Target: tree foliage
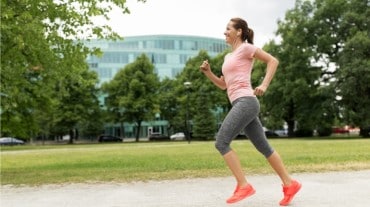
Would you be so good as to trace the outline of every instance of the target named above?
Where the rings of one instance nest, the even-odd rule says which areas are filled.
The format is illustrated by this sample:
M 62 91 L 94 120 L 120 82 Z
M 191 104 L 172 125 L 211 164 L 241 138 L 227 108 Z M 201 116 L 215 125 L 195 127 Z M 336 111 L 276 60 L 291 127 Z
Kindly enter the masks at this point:
M 370 42 L 369 33 L 362 32 L 358 32 L 349 40 L 340 55 L 339 65 L 341 66 L 341 70 L 337 73 L 338 82 L 336 83 L 338 94 L 341 97 L 340 104 L 346 109 L 341 111 L 346 120 L 353 124 L 361 127 L 361 135 L 366 136 L 370 136 L 370 82 L 369 84 L 370 76 Z
M 287 12 L 284 21 L 279 22 L 279 28 L 277 32 L 282 38 L 282 42 L 278 45 L 272 41 L 263 48 L 278 58 L 280 63 L 274 79 L 265 95 L 262 99 L 263 105 L 262 116 L 269 117 L 269 123 L 265 125 L 282 128 L 282 119 L 288 124 L 288 135 L 293 136 L 296 127 L 303 130 L 308 129 L 313 129 L 318 112 L 312 112 L 316 108 L 311 107 L 314 102 L 306 101 L 316 99 L 316 90 L 320 87 L 317 81 L 320 76 L 320 68 L 311 65 L 311 59 L 314 54 L 312 50 L 309 46 L 310 44 L 311 35 L 308 30 L 310 18 L 307 18 L 312 11 L 312 7 L 308 4 L 296 5 L 296 8 Z M 265 71 L 266 64 L 257 63 L 254 71 Z M 254 80 L 262 81 L 255 76 L 263 76 L 265 72 L 253 74 Z M 260 83 L 254 83 L 255 86 Z M 299 125 L 295 126 L 298 121 Z
M 368 44 L 369 34 L 369 21 L 367 17 L 369 13 L 369 6 L 366 0 L 349 1 L 345 0 L 327 0 L 305 1 L 297 0 L 294 8 L 286 12 L 284 20 L 279 21 L 277 33 L 283 40 L 279 43 L 271 42 L 265 46 L 266 50 L 277 56 L 280 61 L 279 69 L 274 80 L 262 101 L 266 111 L 263 115 L 273 124 L 278 125 L 283 118 L 288 124 L 291 136 L 295 127 L 304 131 L 316 129 L 330 128 L 333 124 L 335 119 L 339 119 L 344 123 L 351 125 L 364 127 L 369 125 L 368 117 L 369 93 L 368 75 L 370 69 L 368 65 L 369 48 Z
M 369 76 L 370 72 L 369 61 L 370 48 L 369 43 L 370 21 L 368 17 L 370 13 L 369 1 L 365 0 L 355 0 L 351 1 L 343 0 L 338 1 L 328 0 L 316 0 L 313 5 L 317 8 L 313 14 L 313 20 L 311 24 L 315 26 L 317 33 L 314 35 L 316 43 L 312 47 L 317 48 L 317 53 L 321 60 L 326 60 L 335 67 L 333 78 L 331 85 L 334 89 L 335 98 L 339 108 L 337 117 L 349 125 L 359 126 L 362 130 L 370 126 L 369 106 L 370 104 L 370 92 Z
M 94 25 L 93 18 L 98 16 L 108 19 L 107 14 L 115 7 L 120 8 L 123 13 L 128 13 L 129 9 L 125 5 L 126 1 L 118 1 L 114 0 L 98 1 L 93 0 L 85 1 L 79 0 L 45 1 L 19 0 L 15 1 L 1 0 L 1 99 L 1 134 L 6 135 L 28 138 L 42 133 L 46 134 L 50 132 L 50 127 L 55 126 L 60 118 L 57 114 L 67 115 L 59 111 L 65 108 L 74 108 L 73 103 L 65 102 L 65 97 L 72 97 L 73 93 L 68 93 L 81 89 L 70 90 L 76 86 L 83 88 L 80 92 L 91 91 L 95 89 L 96 76 L 89 74 L 86 59 L 87 55 L 93 53 L 98 55 L 99 49 L 89 49 L 77 41 L 81 38 L 100 38 L 115 39 L 120 37 L 107 26 Z M 82 115 L 92 109 L 84 108 L 84 112 L 65 117 L 74 123 L 83 120 Z M 95 107 L 97 103 L 93 97 L 73 97 L 81 102 L 90 100 Z
M 180 101 L 182 96 L 178 94 L 184 91 L 180 89 L 184 86 L 182 85 L 178 85 L 176 80 L 165 78 L 160 83 L 158 92 L 159 100 L 159 110 L 161 118 L 168 121 L 168 131 L 172 133 L 184 131 L 182 132 L 186 131 L 184 123 L 185 112 L 182 109 Z
M 192 122 L 195 136 L 200 134 L 203 139 L 213 138 L 214 133 L 216 130 L 216 125 L 214 112 L 219 109 L 229 105 L 225 91 L 220 90 L 210 81 L 204 75 L 199 68 L 201 64 L 204 60 L 208 60 L 215 74 L 221 75 L 221 65 L 225 54 L 212 58 L 208 55 L 206 51 L 200 51 L 198 55 L 188 60 L 184 69 L 176 79 L 177 91 L 178 100 L 181 106 L 181 110 L 179 114 L 182 117 L 184 129 L 185 127 L 187 100 L 189 103 L 189 118 Z M 188 81 L 191 82 L 190 92 L 188 100 L 186 96 L 186 88 L 183 84 Z M 200 129 L 208 123 L 209 125 L 204 129 Z
M 193 121 L 194 123 L 193 136 L 203 140 L 213 139 L 216 131 L 217 130 L 216 125 L 216 119 L 213 113 L 212 112 L 212 108 L 216 106 L 210 101 L 210 97 L 204 90 L 204 86 L 200 86 L 202 87 L 198 90 L 198 97 L 196 101 L 197 111 L 201 112 L 199 113 L 195 113 Z
M 154 119 L 155 111 L 158 107 L 158 93 L 159 81 L 158 77 L 154 72 L 154 66 L 146 55 L 142 54 L 132 63 L 128 64 L 116 74 L 114 78 L 108 83 L 104 84 L 102 88 L 107 94 L 106 103 L 108 107 L 108 110 L 115 114 L 122 112 L 119 114 L 126 122 L 135 122 L 137 127 L 136 136 L 136 140 L 138 143 L 142 121 Z

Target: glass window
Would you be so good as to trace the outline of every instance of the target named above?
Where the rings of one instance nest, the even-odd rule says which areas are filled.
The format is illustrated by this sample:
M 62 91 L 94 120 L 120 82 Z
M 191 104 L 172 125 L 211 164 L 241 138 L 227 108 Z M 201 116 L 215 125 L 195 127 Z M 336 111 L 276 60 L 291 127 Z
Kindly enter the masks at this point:
M 179 73 L 180 74 L 183 69 L 184 68 L 172 68 L 171 74 L 172 72 L 171 76 L 172 74 L 172 77 L 176 77 Z
M 146 47 L 146 49 L 149 49 L 156 48 L 154 47 L 155 45 L 154 41 L 146 41 L 146 45 L 145 43 Z
M 167 58 L 166 54 L 156 54 L 152 53 L 154 54 L 149 54 L 149 58 L 150 58 L 153 64 L 162 64 L 167 63 Z
M 174 49 L 175 47 L 175 45 L 174 40 L 159 40 L 155 41 L 155 48 L 162 49 Z
M 121 48 L 128 49 L 139 49 L 139 42 L 137 41 L 131 41 L 129 42 L 115 42 L 109 43 L 108 47 L 112 49 L 123 49 Z
M 179 64 L 180 61 L 179 56 L 178 54 L 169 54 L 165 55 L 167 56 L 167 63 L 174 64 Z
M 128 63 L 129 61 L 128 53 L 116 52 L 105 52 L 100 60 L 101 63 Z
M 119 56 L 120 60 L 119 63 L 128 63 L 129 61 L 129 54 L 127 53 L 120 53 L 120 58 Z
M 185 50 L 197 50 L 196 43 L 197 42 L 191 41 L 183 41 L 182 48 Z
M 98 67 L 97 72 L 99 76 L 99 77 L 104 78 L 112 78 L 112 69 L 110 68 L 99 68 Z
M 186 64 L 186 63 L 189 59 L 190 57 L 188 55 L 180 54 L 180 64 Z
M 98 68 L 98 63 L 89 63 L 89 67 L 92 68 Z

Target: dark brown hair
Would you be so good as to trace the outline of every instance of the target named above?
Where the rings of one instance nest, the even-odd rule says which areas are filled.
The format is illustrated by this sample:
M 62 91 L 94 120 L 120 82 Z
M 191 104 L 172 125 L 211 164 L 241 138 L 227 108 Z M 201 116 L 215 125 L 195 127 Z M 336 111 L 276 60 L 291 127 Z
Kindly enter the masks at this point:
M 234 23 L 233 26 L 236 30 L 241 29 L 242 31 L 242 35 L 241 37 L 243 41 L 247 41 L 248 43 L 253 44 L 254 33 L 252 29 L 248 27 L 248 26 L 247 22 L 243 19 L 239 18 L 233 18 L 229 21 L 232 21 Z

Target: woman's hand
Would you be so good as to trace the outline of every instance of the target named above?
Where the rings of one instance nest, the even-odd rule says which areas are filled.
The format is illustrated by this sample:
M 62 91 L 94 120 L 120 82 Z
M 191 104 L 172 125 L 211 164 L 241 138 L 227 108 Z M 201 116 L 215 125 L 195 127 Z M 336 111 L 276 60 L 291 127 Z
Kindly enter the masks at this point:
M 262 85 L 259 86 L 254 89 L 254 93 L 256 96 L 260 96 L 264 95 L 265 91 L 266 93 L 267 87 L 268 86 Z
M 208 60 L 204 60 L 206 61 L 203 61 L 202 66 L 201 64 L 200 69 L 203 73 L 208 72 L 211 70 L 210 67 L 209 62 L 208 64 Z
M 215 75 L 211 70 L 210 66 L 208 62 L 208 60 L 206 60 L 201 64 L 200 69 L 205 75 L 207 77 L 218 87 L 223 90 L 227 89 L 226 88 L 226 85 L 225 80 L 223 76 L 219 77 L 215 76 Z

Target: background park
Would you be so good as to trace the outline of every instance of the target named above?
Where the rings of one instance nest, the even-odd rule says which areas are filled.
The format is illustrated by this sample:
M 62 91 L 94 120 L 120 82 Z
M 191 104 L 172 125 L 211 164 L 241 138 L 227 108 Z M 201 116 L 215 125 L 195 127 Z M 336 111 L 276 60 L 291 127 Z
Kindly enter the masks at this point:
M 199 71 L 199 65 L 203 60 L 208 59 L 215 73 L 219 74 L 226 51 L 215 57 L 210 57 L 206 50 L 199 51 L 198 55 L 188 60 L 182 72 L 174 79 L 159 79 L 150 58 L 144 54 L 120 70 L 111 81 L 97 87 L 98 75 L 90 70 L 86 60 L 88 55 L 102 56 L 100 48 L 88 48 L 82 43 L 88 39 L 122 39 L 108 26 L 95 26 L 91 17 L 105 15 L 113 8 L 106 5 L 115 5 L 125 13 L 129 11 L 124 1 L 105 0 L 106 4 L 98 4 L 94 1 L 71 0 L 71 4 L 53 1 L 1 1 L 1 137 L 16 137 L 25 141 L 27 145 L 17 146 L 1 146 L 1 185 L 33 185 L 90 182 L 120 182 L 205 177 L 228 176 L 229 172 L 214 148 L 213 141 L 219 123 L 230 107 L 225 92 L 217 90 Z M 276 35 L 280 37 L 280 41 L 271 40 L 262 47 L 280 60 L 278 71 L 266 94 L 261 99 L 261 119 L 267 129 L 281 129 L 287 126 L 287 137 L 271 139 L 271 143 L 280 152 L 291 172 L 311 172 L 361 170 L 370 169 L 370 83 L 370 72 L 369 3 L 365 0 L 326 0 L 304 1 L 297 0 L 294 7 L 286 12 L 284 19 L 279 20 Z M 168 132 L 184 131 L 192 134 L 192 142 L 181 141 L 171 142 L 145 142 L 140 139 L 141 122 L 156 119 L 156 114 L 169 123 Z M 134 123 L 137 127 L 132 141 L 112 144 L 97 144 L 96 139 L 102 132 L 106 123 L 120 123 L 124 122 Z M 272 172 L 263 158 L 256 152 L 247 140 L 235 140 L 233 147 L 249 159 L 241 160 L 249 173 L 267 174 Z M 265 65 L 256 61 L 252 79 L 255 86 L 263 79 Z M 339 136 L 332 134 L 334 126 L 347 129 L 358 129 L 357 134 L 350 133 Z M 54 141 L 65 134 L 70 134 L 69 144 Z M 98 101 L 101 94 L 108 95 L 104 106 Z M 192 83 L 190 89 L 183 86 L 188 80 Z

